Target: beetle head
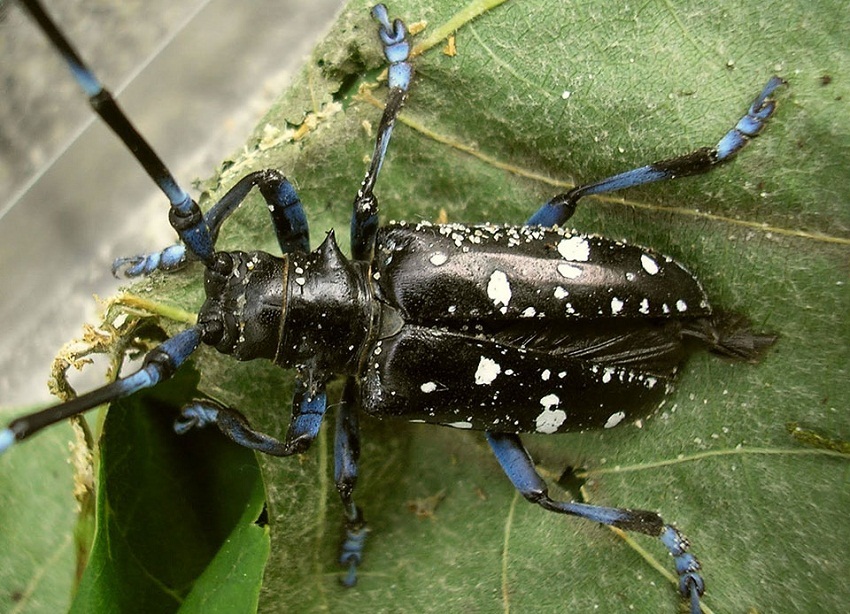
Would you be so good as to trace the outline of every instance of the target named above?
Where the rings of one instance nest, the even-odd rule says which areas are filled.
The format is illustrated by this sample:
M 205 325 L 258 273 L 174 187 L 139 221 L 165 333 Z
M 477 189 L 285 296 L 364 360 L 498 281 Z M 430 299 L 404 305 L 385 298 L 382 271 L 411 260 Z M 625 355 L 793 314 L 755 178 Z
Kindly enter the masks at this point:
M 261 252 L 217 252 L 214 265 L 208 268 L 205 275 L 205 290 L 207 298 L 199 313 L 198 322 L 204 332 L 204 342 L 215 347 L 220 352 L 231 355 L 240 360 L 275 357 L 280 332 L 284 293 L 283 289 L 286 260 Z

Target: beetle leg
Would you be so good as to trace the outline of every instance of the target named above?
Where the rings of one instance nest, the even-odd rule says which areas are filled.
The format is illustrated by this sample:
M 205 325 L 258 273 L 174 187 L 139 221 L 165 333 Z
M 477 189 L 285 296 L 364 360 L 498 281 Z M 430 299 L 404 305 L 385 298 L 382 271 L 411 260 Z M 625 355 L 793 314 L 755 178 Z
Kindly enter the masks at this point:
M 340 564 L 348 567 L 348 573 L 341 580 L 345 586 L 350 587 L 356 583 L 356 570 L 363 557 L 363 550 L 368 530 L 361 509 L 354 503 L 353 494 L 357 479 L 358 471 L 357 465 L 360 453 L 359 424 L 355 396 L 355 380 L 348 377 L 337 415 L 335 434 L 335 483 L 344 507 L 345 521 L 344 525 L 345 537 L 341 549 Z
M 665 523 L 658 514 L 648 511 L 605 507 L 581 503 L 553 501 L 549 496 L 547 486 L 534 467 L 533 462 L 517 434 L 487 432 L 486 436 L 499 462 L 512 483 L 526 499 L 550 511 L 577 516 L 627 531 L 635 531 L 658 537 L 674 558 L 680 581 L 680 593 L 691 602 L 691 614 L 698 614 L 702 611 L 699 604 L 699 598 L 704 592 L 704 582 L 699 573 L 700 565 L 696 558 L 687 552 L 689 544 L 677 529 Z
M 755 98 L 748 111 L 726 135 L 713 147 L 704 147 L 683 155 L 651 164 L 615 175 L 594 183 L 578 186 L 567 192 L 556 196 L 543 206 L 527 221 L 527 225 L 553 226 L 566 222 L 574 213 L 578 200 L 584 196 L 611 192 L 664 180 L 679 178 L 708 172 L 718 165 L 730 160 L 753 138 L 758 135 L 776 108 L 776 101 L 770 98 L 771 94 L 786 81 L 774 76 L 768 82 L 760 94 Z
M 178 270 L 187 264 L 188 260 L 185 245 L 180 241 L 158 252 L 153 252 L 127 257 L 116 258 L 112 264 L 112 274 L 116 277 L 122 277 L 131 278 L 148 275 L 157 269 L 165 272 Z
M 388 70 L 388 81 L 389 91 L 384 111 L 378 127 L 375 147 L 371 160 L 370 166 L 354 200 L 351 224 L 351 237 L 353 259 L 366 260 L 371 253 L 378 225 L 378 203 L 373 191 L 385 157 L 395 121 L 403 105 L 410 86 L 413 71 L 411 65 L 408 61 L 410 49 L 405 25 L 399 18 L 390 23 L 386 7 L 381 3 L 372 8 L 372 15 L 380 23 L 379 34 L 384 50 L 385 57 L 390 63 Z
M 225 407 L 211 400 L 197 401 L 183 408 L 179 419 L 175 421 L 174 429 L 178 434 L 182 434 L 193 428 L 200 428 L 214 423 L 224 435 L 241 446 L 274 456 L 282 457 L 305 452 L 318 434 L 326 410 L 327 400 L 324 388 L 312 393 L 300 381 L 296 387 L 290 424 L 284 441 L 253 429 L 243 415 L 235 409 Z
M 279 170 L 268 169 L 249 174 L 238 181 L 203 217 L 214 245 L 223 222 L 241 205 L 251 188 L 258 187 L 266 202 L 282 252 L 287 253 L 298 251 L 309 252 L 309 229 L 303 206 L 293 186 Z M 186 247 L 181 241 L 161 251 L 116 259 L 112 266 L 112 271 L 117 277 L 120 273 L 129 278 L 147 275 L 155 270 L 170 271 L 179 269 L 189 261 L 198 259 L 187 253 Z

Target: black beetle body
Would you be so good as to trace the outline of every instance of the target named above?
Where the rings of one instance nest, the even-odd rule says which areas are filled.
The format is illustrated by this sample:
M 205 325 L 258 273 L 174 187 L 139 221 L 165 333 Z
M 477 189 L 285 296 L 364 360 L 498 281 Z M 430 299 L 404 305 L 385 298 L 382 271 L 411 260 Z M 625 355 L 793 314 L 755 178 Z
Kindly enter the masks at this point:
M 442 424 L 463 429 L 551 433 L 615 426 L 647 415 L 663 398 L 680 363 L 697 344 L 688 342 L 714 325 L 712 311 L 701 285 L 682 265 L 653 251 L 602 237 L 587 236 L 556 228 L 417 224 L 390 224 L 378 230 L 374 255 L 370 263 L 346 260 L 331 234 L 315 252 L 276 257 L 263 253 L 225 255 L 233 266 L 225 278 L 215 270 L 206 273 L 207 299 L 198 321 L 226 323 L 216 349 L 242 360 L 265 358 L 310 374 L 311 380 L 325 382 L 335 375 L 352 375 L 359 384 L 359 407 L 372 416 Z

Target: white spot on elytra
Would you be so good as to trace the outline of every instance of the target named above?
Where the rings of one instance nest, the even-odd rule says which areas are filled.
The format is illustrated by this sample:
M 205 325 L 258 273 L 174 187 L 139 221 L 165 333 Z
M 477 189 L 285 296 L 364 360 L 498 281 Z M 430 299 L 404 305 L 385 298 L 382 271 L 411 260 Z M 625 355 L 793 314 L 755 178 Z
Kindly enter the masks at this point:
M 469 422 L 465 421 L 458 421 L 460 422 L 447 423 L 446 426 L 461 429 L 471 429 L 473 425 Z
M 677 311 L 682 312 L 688 311 L 687 310 L 687 305 L 685 301 L 680 299 L 676 303 L 676 307 Z
M 549 380 L 551 375 L 551 371 L 549 369 L 545 369 L 541 374 L 541 378 L 544 382 Z
M 511 288 L 507 276 L 503 271 L 495 270 L 490 277 L 487 288 L 488 297 L 492 300 L 496 306 L 501 305 L 507 307 L 510 301 L 512 294 Z
M 557 246 L 558 251 L 566 260 L 575 261 L 588 261 L 590 253 L 590 249 L 589 244 L 586 238 L 581 236 L 573 236 L 573 237 L 562 239 Z
M 560 400 L 558 396 L 554 394 L 550 394 L 540 399 L 540 403 L 546 410 L 552 407 L 560 404 Z
M 476 385 L 488 385 L 492 383 L 501 371 L 500 365 L 493 360 L 482 356 L 481 358 L 474 377 Z
M 641 300 L 639 311 L 641 313 L 646 315 L 649 314 L 649 304 L 648 299 L 645 298 Z
M 567 264 L 559 264 L 557 268 L 559 274 L 568 279 L 575 279 L 579 277 L 582 273 L 582 269 L 579 267 Z
M 641 264 L 644 269 L 648 274 L 653 275 L 657 274 L 659 270 L 658 264 L 656 262 L 653 258 L 646 254 L 642 254 L 641 257 Z
M 604 426 L 605 429 L 616 427 L 625 417 L 625 412 L 621 411 L 613 414 L 609 417 Z
M 527 308 L 521 313 L 521 317 L 532 317 L 537 314 L 535 308 L 531 306 Z
M 437 387 L 435 382 L 425 382 L 427 383 L 423 383 L 420 387 L 421 391 L 425 393 L 430 393 L 435 391 Z
M 565 298 L 569 296 L 569 292 L 561 286 L 557 286 L 554 291 L 554 297 L 557 299 L 561 299 Z
M 540 399 L 540 403 L 544 409 L 536 418 L 536 431 L 548 434 L 556 432 L 566 419 L 566 414 L 563 410 L 551 408 L 560 404 L 560 399 L 555 394 L 550 394 Z
M 435 252 L 429 259 L 432 265 L 436 266 L 440 266 L 444 264 L 448 260 L 448 256 L 442 252 Z
M 611 311 L 613 315 L 615 315 L 622 311 L 625 302 L 614 296 L 611 301 Z

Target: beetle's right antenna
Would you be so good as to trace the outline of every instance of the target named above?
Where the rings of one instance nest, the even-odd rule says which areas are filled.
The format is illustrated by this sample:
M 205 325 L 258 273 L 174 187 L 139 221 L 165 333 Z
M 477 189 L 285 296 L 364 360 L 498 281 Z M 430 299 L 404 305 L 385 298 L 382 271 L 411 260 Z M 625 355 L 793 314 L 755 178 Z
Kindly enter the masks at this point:
M 19 0 L 22 6 L 40 27 L 68 65 L 73 76 L 85 93 L 93 109 L 122 141 L 159 188 L 169 199 L 171 206 L 169 221 L 193 255 L 210 267 L 214 260 L 214 249 L 211 234 L 197 203 L 179 185 L 165 164 L 136 129 L 118 105 L 109 91 L 105 89 L 74 48 L 37 0 Z

